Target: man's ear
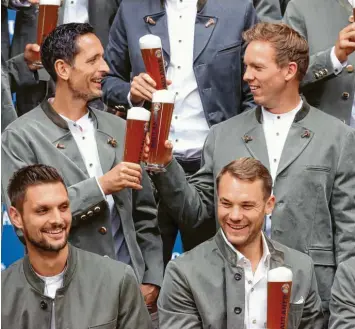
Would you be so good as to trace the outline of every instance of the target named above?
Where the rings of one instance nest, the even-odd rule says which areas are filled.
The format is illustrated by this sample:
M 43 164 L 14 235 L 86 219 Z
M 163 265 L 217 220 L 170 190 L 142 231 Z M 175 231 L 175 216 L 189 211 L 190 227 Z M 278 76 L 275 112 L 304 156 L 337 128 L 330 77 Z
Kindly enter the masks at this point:
M 66 81 L 69 79 L 71 71 L 71 66 L 63 60 L 62 59 L 58 59 L 55 63 L 54 66 L 56 73 L 58 77 L 59 78 Z
M 18 210 L 15 207 L 11 206 L 8 213 L 12 224 L 17 228 L 22 230 L 23 228 L 23 223 L 22 216 Z
M 298 70 L 298 64 L 294 62 L 290 62 L 287 67 L 287 70 L 285 76 L 285 80 L 288 82 L 295 78 L 297 76 Z
M 274 208 L 275 204 L 275 196 L 273 195 L 271 195 L 268 199 L 266 203 L 265 209 L 265 213 L 266 215 L 270 215 L 272 212 Z

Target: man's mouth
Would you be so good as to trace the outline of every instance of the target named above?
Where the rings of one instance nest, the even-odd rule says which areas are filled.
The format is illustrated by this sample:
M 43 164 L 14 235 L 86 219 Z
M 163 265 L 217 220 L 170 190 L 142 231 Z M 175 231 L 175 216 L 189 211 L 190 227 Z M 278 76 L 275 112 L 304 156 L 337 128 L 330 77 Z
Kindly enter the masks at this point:
M 248 225 L 235 224 L 227 223 L 228 226 L 234 230 L 241 230 L 247 227 Z
M 259 86 L 249 85 L 251 91 L 255 91 L 261 88 Z
M 101 84 L 102 80 L 102 78 L 97 78 L 92 80 L 93 82 Z
M 64 230 L 64 228 L 55 228 L 57 229 L 46 230 L 42 230 L 42 232 L 48 234 L 52 235 L 56 235 L 61 234 Z

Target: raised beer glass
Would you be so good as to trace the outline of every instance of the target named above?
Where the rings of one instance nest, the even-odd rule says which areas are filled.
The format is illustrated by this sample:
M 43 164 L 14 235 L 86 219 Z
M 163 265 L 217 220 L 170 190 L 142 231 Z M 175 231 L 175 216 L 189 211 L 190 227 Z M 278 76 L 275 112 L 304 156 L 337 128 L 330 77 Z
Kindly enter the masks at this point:
M 158 90 L 167 89 L 166 75 L 165 70 L 164 60 L 161 41 L 160 37 L 150 34 L 144 36 L 139 39 L 139 43 L 143 59 L 145 66 L 146 72 L 156 83 L 155 89 Z
M 162 172 L 166 171 L 164 167 L 164 162 L 166 154 L 165 143 L 169 136 L 170 127 L 174 109 L 175 93 L 167 90 L 159 90 L 154 93 L 153 94 L 151 111 L 150 130 L 150 150 L 146 167 L 147 170 L 157 172 Z
M 124 153 L 124 157 L 123 161 L 127 162 L 136 163 L 140 163 L 143 149 L 145 141 L 146 135 L 149 129 L 149 122 L 151 114 L 148 110 L 140 107 L 134 107 L 129 110 L 128 111 L 126 123 L 126 132 Z
M 292 285 L 292 271 L 285 267 L 280 267 L 270 270 L 268 273 L 267 296 L 267 329 L 287 329 L 288 325 L 289 302 L 290 300 Z
M 52 31 L 56 28 L 58 20 L 58 10 L 61 4 L 61 0 L 40 0 L 39 5 L 38 25 L 37 28 L 37 44 L 41 46 L 43 41 L 48 35 Z M 38 54 L 38 57 L 34 65 L 41 67 L 42 65 L 40 57 L 40 54 Z

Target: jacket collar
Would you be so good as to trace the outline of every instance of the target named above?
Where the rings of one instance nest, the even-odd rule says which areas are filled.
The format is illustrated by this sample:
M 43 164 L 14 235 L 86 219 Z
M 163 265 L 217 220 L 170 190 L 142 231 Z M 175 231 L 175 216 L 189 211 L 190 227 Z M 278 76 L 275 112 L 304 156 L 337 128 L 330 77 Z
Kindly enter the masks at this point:
M 207 0 L 198 0 L 197 5 L 197 12 L 201 12 L 201 11 L 207 2 Z M 160 0 L 161 4 L 161 9 L 164 10 L 164 5 L 165 7 L 166 0 Z
M 284 266 L 291 268 L 291 266 L 285 263 L 284 255 L 283 251 L 278 244 L 270 239 L 265 235 L 266 242 L 268 246 L 270 254 L 270 270 L 277 267 Z M 217 245 L 224 258 L 233 266 L 237 266 L 238 258 L 237 253 L 228 246 L 224 239 L 222 235 L 221 228 L 220 228 L 214 238 Z
M 46 114 L 51 121 L 61 128 L 69 131 L 69 128 L 67 122 L 57 113 L 49 102 L 48 100 L 44 100 L 40 105 L 45 114 Z M 88 104 L 89 117 L 93 118 L 95 128 L 98 129 L 98 121 L 96 116 L 91 106 L 89 105 Z
M 297 113 L 294 120 L 294 123 L 296 123 L 302 120 L 306 117 L 310 110 L 310 106 L 307 102 L 305 98 L 302 95 L 302 99 L 303 103 L 302 107 Z M 256 109 L 255 113 L 257 121 L 261 124 L 262 122 L 263 124 L 263 119 L 261 106 L 257 106 Z
M 23 268 L 25 276 L 29 284 L 38 292 L 43 295 L 44 291 L 45 285 L 44 281 L 36 274 L 30 262 L 28 255 L 25 255 L 23 262 Z M 64 274 L 63 281 L 63 286 L 60 290 L 66 290 L 74 275 L 76 271 L 77 261 L 77 254 L 78 250 L 74 247 L 68 244 L 69 250 L 67 262 L 67 266 Z

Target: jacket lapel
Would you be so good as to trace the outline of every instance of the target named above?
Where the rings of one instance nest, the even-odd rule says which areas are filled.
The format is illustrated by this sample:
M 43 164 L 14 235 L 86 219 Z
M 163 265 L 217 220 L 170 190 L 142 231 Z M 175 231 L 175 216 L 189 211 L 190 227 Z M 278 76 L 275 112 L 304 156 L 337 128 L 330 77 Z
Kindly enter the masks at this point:
M 150 33 L 160 37 L 161 38 L 162 46 L 164 52 L 167 57 L 170 58 L 170 47 L 168 29 L 166 10 L 161 10 L 160 12 L 148 15 L 144 17 L 144 20 Z
M 290 129 L 282 152 L 280 161 L 277 172 L 277 175 L 281 174 L 285 169 L 297 159 L 310 142 L 314 135 L 314 133 L 308 129 L 296 123 L 293 123 Z
M 193 59 L 194 63 L 207 45 L 211 37 L 217 23 L 217 18 L 213 16 L 206 16 L 201 13 L 197 13 L 196 19 L 195 30 L 194 44 Z
M 96 132 L 96 140 L 99 157 L 102 170 L 104 174 L 111 170 L 114 164 L 114 163 L 116 156 L 116 148 L 119 146 L 117 141 L 105 132 L 98 130 Z
M 255 126 L 246 132 L 242 137 L 245 146 L 249 152 L 254 158 L 258 160 L 270 171 L 270 166 L 266 142 L 262 124 L 256 122 Z

